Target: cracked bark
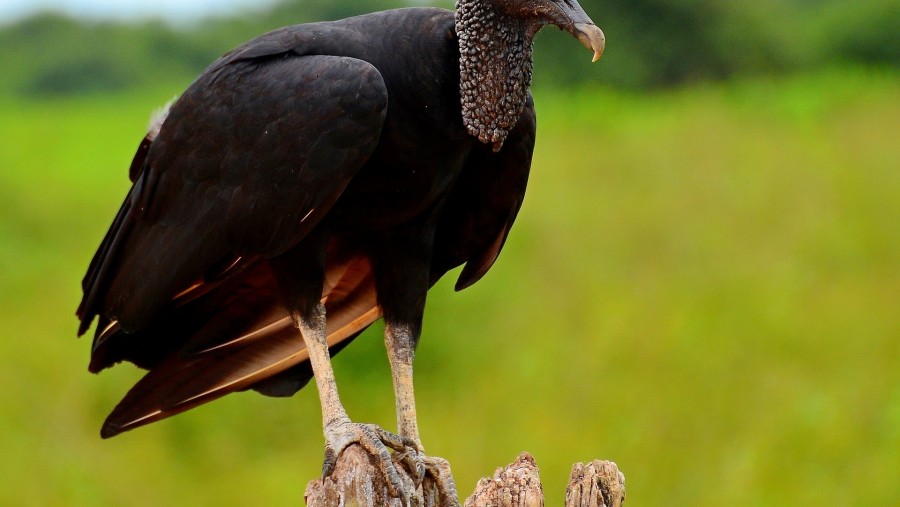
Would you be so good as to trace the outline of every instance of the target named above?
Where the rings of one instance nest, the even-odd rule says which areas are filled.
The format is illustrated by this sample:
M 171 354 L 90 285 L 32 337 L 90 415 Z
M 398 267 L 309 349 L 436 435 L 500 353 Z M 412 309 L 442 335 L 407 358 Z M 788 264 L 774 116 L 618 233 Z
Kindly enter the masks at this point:
M 385 481 L 367 453 L 357 445 L 351 445 L 342 453 L 331 477 L 312 480 L 307 487 L 305 496 L 308 507 L 333 507 L 351 505 L 366 507 L 399 507 L 405 505 L 401 499 L 390 497 Z M 544 498 L 537 465 L 530 453 L 524 452 L 511 465 L 496 470 L 492 477 L 479 480 L 473 494 L 465 500 L 464 507 L 543 507 Z M 625 501 L 624 476 L 613 462 L 595 460 L 586 464 L 580 462 L 573 465 L 565 497 L 565 507 L 620 507 Z M 459 505 L 442 496 L 428 476 L 418 488 L 402 465 L 394 461 L 404 485 L 404 493 L 410 500 L 409 504 L 430 507 L 446 507 Z

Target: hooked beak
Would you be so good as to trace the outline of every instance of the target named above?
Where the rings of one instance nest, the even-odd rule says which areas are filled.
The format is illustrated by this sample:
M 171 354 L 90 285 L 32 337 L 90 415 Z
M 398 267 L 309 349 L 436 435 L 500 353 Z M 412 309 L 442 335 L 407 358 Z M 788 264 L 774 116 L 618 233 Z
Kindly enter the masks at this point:
M 605 36 L 601 29 L 599 29 L 576 1 L 567 1 L 556 2 L 561 18 L 558 22 L 554 24 L 567 31 L 580 40 L 585 47 L 594 52 L 592 62 L 596 62 L 601 56 L 605 48 Z
M 576 36 L 586 48 L 594 52 L 592 62 L 596 62 L 601 56 L 605 48 L 605 36 L 601 29 L 594 24 L 576 23 L 574 26 L 577 32 Z

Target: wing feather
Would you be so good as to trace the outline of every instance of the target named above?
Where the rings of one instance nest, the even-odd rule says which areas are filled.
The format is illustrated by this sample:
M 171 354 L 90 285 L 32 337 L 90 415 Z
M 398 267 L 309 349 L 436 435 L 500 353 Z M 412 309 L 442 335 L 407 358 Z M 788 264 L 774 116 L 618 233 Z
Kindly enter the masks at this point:
M 524 199 L 535 141 L 536 119 L 530 96 L 524 111 L 515 128 L 511 131 L 500 152 L 495 153 L 486 145 L 473 150 L 442 212 L 435 239 L 434 257 L 432 261 L 432 282 L 451 269 L 465 263 L 456 284 L 456 290 L 461 290 L 477 282 L 490 268 L 498 257 Z
M 118 323 L 126 332 L 140 331 L 181 292 L 191 287 L 216 265 L 242 255 L 277 255 L 302 239 L 323 217 L 377 145 L 386 110 L 387 93 L 379 73 L 370 64 L 350 58 L 317 55 L 293 56 L 221 66 L 201 76 L 173 105 L 157 136 L 148 147 L 143 141 L 132 165 L 144 167 L 90 266 L 83 283 L 84 297 L 78 311 L 82 334 L 96 315 Z

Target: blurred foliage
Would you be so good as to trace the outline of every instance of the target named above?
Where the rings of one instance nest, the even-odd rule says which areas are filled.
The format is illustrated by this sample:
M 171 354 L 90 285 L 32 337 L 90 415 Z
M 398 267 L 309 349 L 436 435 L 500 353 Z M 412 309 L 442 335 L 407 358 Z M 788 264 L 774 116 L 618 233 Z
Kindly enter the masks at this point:
M 851 3 L 839 0 L 758 0 L 751 2 L 723 2 L 716 0 L 582 0 L 581 4 L 607 35 L 608 49 L 603 58 L 604 73 L 584 73 L 570 56 L 577 51 L 564 34 L 554 33 L 552 38 L 543 34 L 538 38 L 551 38 L 536 55 L 536 64 L 550 71 L 537 76 L 549 84 L 561 86 L 591 79 L 626 88 L 647 88 L 759 74 L 775 75 L 848 64 L 900 66 L 900 43 L 896 22 L 900 17 L 900 0 L 863 0 Z
M 608 49 L 597 72 L 583 71 L 584 50 L 566 34 L 547 29 L 538 36 L 536 57 L 537 85 L 570 86 L 593 80 L 623 88 L 649 88 L 757 74 L 778 74 L 849 64 L 900 67 L 900 0 L 861 0 L 850 3 L 838 0 L 759 0 L 752 2 L 723 2 L 711 0 L 583 0 L 583 7 L 607 33 Z M 103 90 L 121 90 L 159 79 L 160 74 L 193 76 L 224 52 L 258 34 L 287 24 L 332 19 L 395 7 L 426 4 L 453 7 L 447 0 L 431 2 L 392 0 L 289 0 L 263 11 L 212 18 L 177 27 L 157 20 L 130 24 L 76 20 L 47 12 L 0 29 L 0 68 L 7 70 L 0 78 L 0 89 L 36 96 Z

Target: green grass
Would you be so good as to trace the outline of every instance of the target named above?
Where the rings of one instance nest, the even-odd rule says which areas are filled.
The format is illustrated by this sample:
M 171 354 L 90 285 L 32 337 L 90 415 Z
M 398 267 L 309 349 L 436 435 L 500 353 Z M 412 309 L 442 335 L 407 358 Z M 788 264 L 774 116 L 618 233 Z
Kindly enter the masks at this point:
M 776 81 L 759 80 L 645 95 L 591 89 L 568 95 L 538 90 L 539 140 L 528 198 L 501 260 L 481 283 L 456 296 L 449 277 L 432 292 L 417 364 L 420 425 L 428 452 L 450 459 L 462 495 L 472 492 L 475 480 L 530 449 L 541 467 L 548 504 L 560 504 L 570 463 L 599 457 L 616 460 L 627 476 L 629 505 L 892 505 L 900 503 L 900 202 L 900 81 L 896 74 L 855 71 Z M 185 85 L 140 94 L 30 103 L 0 99 L 0 358 L 0 450 L 0 505 L 296 505 L 321 466 L 322 441 L 315 389 L 285 401 L 243 393 L 106 442 L 97 436 L 102 418 L 141 372 L 125 365 L 95 377 L 86 372 L 89 342 L 73 339 L 80 277 L 127 188 L 125 173 L 149 113 Z M 338 380 L 351 417 L 394 426 L 389 373 L 377 329 L 336 358 Z

